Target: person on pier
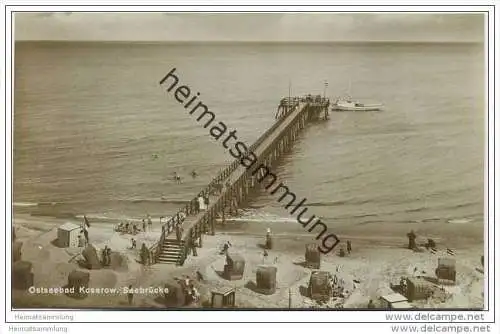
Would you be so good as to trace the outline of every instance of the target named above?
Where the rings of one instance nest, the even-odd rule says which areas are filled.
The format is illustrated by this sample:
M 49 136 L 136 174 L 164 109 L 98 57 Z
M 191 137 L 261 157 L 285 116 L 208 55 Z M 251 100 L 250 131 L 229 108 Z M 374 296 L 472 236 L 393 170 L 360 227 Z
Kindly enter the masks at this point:
M 219 183 L 217 183 L 213 185 L 213 188 L 211 192 L 212 194 L 217 196 L 221 194 L 222 193 L 223 185 Z
M 189 238 L 189 247 L 191 248 L 193 255 L 194 256 L 198 256 L 197 251 L 196 240 L 194 240 L 191 238 Z
M 176 224 L 175 230 L 176 234 L 176 237 L 177 241 L 181 241 L 182 237 L 182 233 L 180 224 Z
M 206 210 L 205 199 L 201 194 L 198 197 L 198 203 L 199 211 L 203 211 Z

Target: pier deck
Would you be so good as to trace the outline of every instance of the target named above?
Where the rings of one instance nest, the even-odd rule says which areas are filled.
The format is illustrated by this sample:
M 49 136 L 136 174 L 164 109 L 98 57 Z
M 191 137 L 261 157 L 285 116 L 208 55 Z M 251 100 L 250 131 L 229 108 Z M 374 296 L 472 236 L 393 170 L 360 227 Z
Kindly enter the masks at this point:
M 324 113 L 326 119 L 329 101 L 318 97 L 314 101 L 310 96 L 301 98 L 283 99 L 278 111 L 276 122 L 249 147 L 249 152 L 253 152 L 258 160 L 250 169 L 241 164 L 239 160 L 235 160 L 218 174 L 218 176 L 187 205 L 162 226 L 162 235 L 159 241 L 150 248 L 152 263 L 174 263 L 182 265 L 189 252 L 195 248 L 194 240 L 201 238 L 204 233 L 215 233 L 216 218 L 225 215 L 228 208 L 231 212 L 246 198 L 250 189 L 257 184 L 256 178 L 259 174 L 253 175 L 252 173 L 261 163 L 268 167 L 284 152 L 290 148 L 299 131 L 304 128 L 307 121 L 311 119 L 318 119 L 320 113 Z M 209 204 L 205 210 L 200 211 L 197 207 L 198 196 L 208 196 Z M 218 192 L 214 192 L 217 187 Z

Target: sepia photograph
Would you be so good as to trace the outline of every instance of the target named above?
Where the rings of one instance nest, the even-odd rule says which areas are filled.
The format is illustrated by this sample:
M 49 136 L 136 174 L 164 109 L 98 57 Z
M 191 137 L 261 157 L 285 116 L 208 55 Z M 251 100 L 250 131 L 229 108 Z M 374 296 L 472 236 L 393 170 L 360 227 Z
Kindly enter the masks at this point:
M 325 311 L 486 310 L 488 247 L 487 177 L 488 159 L 488 12 L 353 11 L 223 12 L 215 10 L 198 12 L 152 11 L 20 11 L 12 13 L 12 202 L 6 205 L 12 209 L 10 277 L 11 309 L 141 310 L 320 310 Z

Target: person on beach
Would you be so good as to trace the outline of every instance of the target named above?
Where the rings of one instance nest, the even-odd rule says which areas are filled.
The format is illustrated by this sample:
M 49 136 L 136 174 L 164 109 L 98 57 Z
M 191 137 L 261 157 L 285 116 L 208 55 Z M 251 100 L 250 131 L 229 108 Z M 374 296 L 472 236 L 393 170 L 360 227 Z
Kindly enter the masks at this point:
M 88 230 L 85 228 L 83 228 L 83 232 L 85 239 L 86 244 L 90 243 L 89 242 L 89 237 Z
M 352 248 L 351 241 L 349 240 L 348 239 L 346 243 L 347 245 L 347 250 L 348 254 L 351 254 Z
M 142 229 L 145 233 L 146 229 L 146 224 L 145 219 L 142 219 Z
M 144 265 L 148 265 L 149 263 L 149 252 L 147 246 L 146 247 L 145 243 L 142 243 L 140 254 L 142 264 Z
M 110 265 L 111 263 L 111 248 L 110 248 L 106 246 L 106 253 L 107 261 L 107 265 Z
M 79 247 L 84 247 L 86 246 L 85 239 L 83 232 L 83 230 L 81 230 L 78 237 L 78 243 Z
M 194 303 L 198 302 L 200 298 L 200 294 L 194 285 L 193 287 L 192 285 L 191 289 L 191 293 L 192 299 Z
M 107 244 L 102 251 L 102 264 L 103 266 L 107 266 L 108 261 L 107 260 Z
M 134 238 L 131 238 L 131 248 L 134 249 L 136 248 L 136 242 Z
M 345 251 L 344 247 L 341 247 L 339 251 L 339 256 L 341 257 L 345 257 Z
M 148 225 L 149 230 L 152 231 L 152 227 L 153 225 L 151 217 L 148 213 L 147 215 L 147 219 Z
M 192 178 L 196 178 L 197 177 L 197 173 L 194 169 L 191 173 Z
M 84 218 L 84 222 L 82 222 L 81 226 L 83 230 L 83 231 L 86 241 L 87 245 L 89 242 L 89 237 L 88 228 L 90 227 L 90 223 L 85 215 L 82 217 Z
M 272 249 L 272 240 L 271 229 L 269 228 L 267 228 L 265 242 L 265 248 L 268 249 Z
M 111 249 L 106 245 L 104 249 L 104 265 L 109 266 L 111 263 Z
M 266 238 L 272 237 L 271 236 L 271 229 L 269 228 L 267 228 L 266 233 Z
M 335 286 L 333 277 L 329 276 L 328 283 L 328 285 L 331 293 L 332 291 L 333 293 Z
M 409 241 L 408 244 L 408 249 L 415 249 L 416 247 L 416 235 L 412 229 L 407 235 Z
M 106 249 L 104 249 L 106 248 L 102 249 L 101 256 L 102 260 L 101 258 L 101 262 L 102 266 L 106 266 Z
M 227 252 L 229 248 L 231 245 L 229 241 L 226 241 L 228 242 L 224 243 L 223 247 L 220 253 L 220 255 L 228 254 L 227 253 Z
M 134 297 L 132 290 L 132 285 L 129 285 L 128 290 L 129 292 L 127 294 L 128 304 L 131 305 L 132 305 L 133 301 L 133 295 Z

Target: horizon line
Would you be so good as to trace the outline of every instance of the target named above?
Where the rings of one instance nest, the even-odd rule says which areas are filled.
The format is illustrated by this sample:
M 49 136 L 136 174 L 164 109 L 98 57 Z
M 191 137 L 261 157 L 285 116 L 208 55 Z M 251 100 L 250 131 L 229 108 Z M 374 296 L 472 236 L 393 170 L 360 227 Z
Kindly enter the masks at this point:
M 390 43 L 413 44 L 437 44 L 441 43 L 445 44 L 484 44 L 484 41 L 478 40 L 467 40 L 463 41 L 449 40 L 318 40 L 314 41 L 306 40 L 292 40 L 288 41 L 282 40 L 271 40 L 267 41 L 249 40 L 170 40 L 166 41 L 158 40 L 73 40 L 57 39 L 53 40 L 47 39 L 38 39 L 34 40 L 26 39 L 21 39 L 19 40 L 14 40 L 15 43 L 20 42 L 35 42 L 58 43 L 143 43 L 156 44 L 193 43 L 191 44 L 200 43 L 247 43 L 251 44 L 262 43 L 260 44 L 269 43 L 283 43 L 281 44 L 290 43 L 317 44 L 338 43 L 336 44 L 344 43 L 348 44 L 365 43 Z

